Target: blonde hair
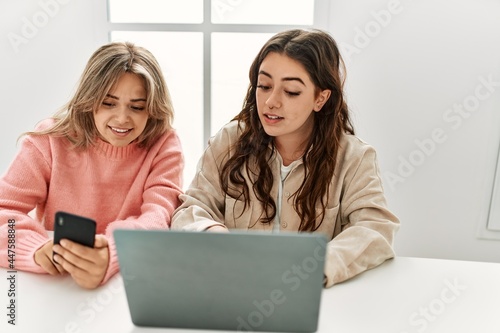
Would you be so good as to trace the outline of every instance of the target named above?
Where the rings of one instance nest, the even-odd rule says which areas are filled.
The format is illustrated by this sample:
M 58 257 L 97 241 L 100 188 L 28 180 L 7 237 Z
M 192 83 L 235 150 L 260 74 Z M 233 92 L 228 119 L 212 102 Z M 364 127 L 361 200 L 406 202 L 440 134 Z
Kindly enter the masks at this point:
M 76 148 L 86 148 L 93 145 L 99 134 L 94 122 L 94 113 L 101 104 L 112 87 L 124 73 L 131 73 L 140 76 L 144 81 L 147 93 L 146 107 L 148 114 L 146 127 L 137 140 L 139 147 L 150 148 L 158 138 L 172 128 L 174 112 L 169 92 L 159 64 L 151 52 L 130 42 L 114 42 L 102 46 L 96 50 L 89 60 L 79 82 L 76 92 L 71 100 L 60 110 L 54 114 L 55 124 L 46 130 L 24 133 L 28 135 L 49 135 L 60 136 L 68 138 Z

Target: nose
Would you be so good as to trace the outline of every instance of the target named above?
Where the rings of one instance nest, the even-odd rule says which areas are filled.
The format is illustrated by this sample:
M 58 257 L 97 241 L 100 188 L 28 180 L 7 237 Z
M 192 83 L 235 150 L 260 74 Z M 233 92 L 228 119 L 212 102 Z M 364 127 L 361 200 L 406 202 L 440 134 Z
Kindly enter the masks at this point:
M 281 107 L 281 100 L 278 92 L 274 91 L 269 95 L 269 97 L 266 101 L 266 107 L 267 105 L 270 109 L 279 108 Z
M 116 112 L 115 117 L 119 124 L 124 124 L 128 122 L 130 114 L 131 111 L 126 106 L 122 106 L 118 108 L 117 108 Z

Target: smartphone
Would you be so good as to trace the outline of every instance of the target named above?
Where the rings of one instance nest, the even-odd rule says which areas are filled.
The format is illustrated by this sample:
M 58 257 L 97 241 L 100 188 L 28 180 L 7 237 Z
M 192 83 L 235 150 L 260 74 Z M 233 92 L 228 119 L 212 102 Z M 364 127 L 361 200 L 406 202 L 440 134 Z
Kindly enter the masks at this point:
M 77 243 L 93 248 L 95 239 L 96 227 L 96 223 L 93 219 L 60 211 L 55 213 L 54 228 L 54 245 L 59 244 L 61 239 L 68 239 Z

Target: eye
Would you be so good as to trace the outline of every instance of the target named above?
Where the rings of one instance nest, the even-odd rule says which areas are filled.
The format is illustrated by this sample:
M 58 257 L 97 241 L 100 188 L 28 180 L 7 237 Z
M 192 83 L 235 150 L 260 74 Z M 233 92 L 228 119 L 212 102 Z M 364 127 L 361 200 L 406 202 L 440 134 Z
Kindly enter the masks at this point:
M 301 92 L 297 92 L 287 91 L 285 89 L 285 93 L 290 96 L 295 97 L 293 96 L 298 96 L 302 93 Z
M 257 85 L 257 88 L 262 90 L 266 91 L 270 89 L 270 86 L 262 85 Z
M 146 107 L 133 106 L 129 107 L 134 111 L 135 111 L 139 112 L 144 110 L 145 108 Z
M 103 101 L 102 104 L 103 105 L 107 107 L 111 107 L 115 106 L 115 104 L 111 102 Z

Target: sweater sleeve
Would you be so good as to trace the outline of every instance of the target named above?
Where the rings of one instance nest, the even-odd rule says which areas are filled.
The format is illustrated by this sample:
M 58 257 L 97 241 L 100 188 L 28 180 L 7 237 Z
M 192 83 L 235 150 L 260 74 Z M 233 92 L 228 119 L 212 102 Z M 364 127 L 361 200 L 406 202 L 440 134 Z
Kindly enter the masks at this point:
M 9 268 L 41 273 L 46 272 L 34 262 L 34 254 L 41 246 L 50 240 L 43 225 L 28 215 L 38 204 L 42 204 L 46 200 L 50 175 L 50 153 L 48 139 L 43 137 L 32 138 L 26 137 L 23 141 L 19 151 L 7 171 L 0 180 L 0 266 Z
M 357 161 L 349 167 L 346 175 L 344 192 L 341 204 L 342 231 L 328 244 L 327 255 L 327 262 L 325 263 L 326 287 L 330 287 L 335 284 L 346 280 L 364 271 L 375 267 L 394 256 L 393 245 L 393 239 L 396 232 L 399 228 L 399 219 L 388 210 L 379 173 L 375 150 L 371 146 L 363 150 L 362 157 L 353 160 Z
M 113 236 L 113 231 L 117 229 L 165 229 L 169 228 L 171 217 L 174 211 L 179 205 L 179 196 L 182 192 L 182 176 L 184 165 L 183 155 L 180 142 L 178 137 L 173 130 L 161 144 L 151 166 L 148 165 L 149 169 L 142 196 L 141 215 L 128 217 L 126 219 L 112 222 L 106 227 L 105 236 L 107 237 L 109 246 L 109 262 L 108 269 L 102 283 L 103 284 L 119 271 L 118 261 L 115 244 Z

